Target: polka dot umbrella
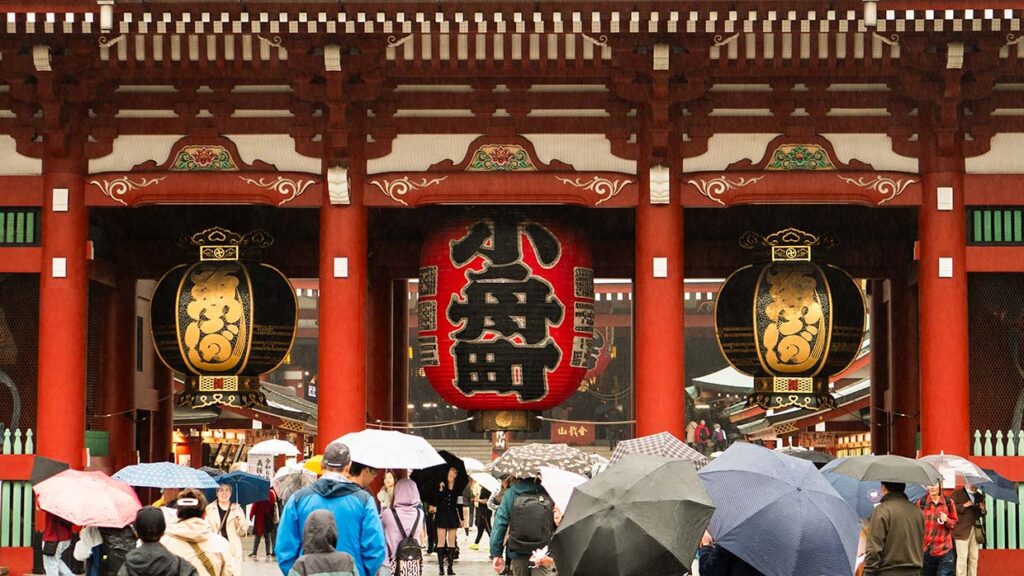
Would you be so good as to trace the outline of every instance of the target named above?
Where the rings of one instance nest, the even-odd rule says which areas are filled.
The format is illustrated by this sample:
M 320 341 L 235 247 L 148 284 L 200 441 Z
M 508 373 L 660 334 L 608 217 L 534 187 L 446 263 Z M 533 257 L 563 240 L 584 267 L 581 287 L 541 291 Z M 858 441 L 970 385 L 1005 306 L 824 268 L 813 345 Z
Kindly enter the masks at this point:
M 551 467 L 582 475 L 587 475 L 591 467 L 591 461 L 589 455 L 582 451 L 564 444 L 549 444 L 533 443 L 513 446 L 506 451 L 503 455 L 492 463 L 489 468 L 494 473 L 502 475 L 507 474 L 517 478 L 540 478 L 542 467 Z

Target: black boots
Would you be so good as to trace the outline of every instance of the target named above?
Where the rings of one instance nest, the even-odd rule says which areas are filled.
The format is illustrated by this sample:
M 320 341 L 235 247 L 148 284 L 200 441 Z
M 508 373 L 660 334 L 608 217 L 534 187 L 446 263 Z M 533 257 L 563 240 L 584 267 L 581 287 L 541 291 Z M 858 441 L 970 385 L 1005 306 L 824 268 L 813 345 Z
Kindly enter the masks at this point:
M 435 550 L 437 554 L 439 571 L 439 576 L 445 576 L 444 567 L 446 555 L 446 549 L 436 545 Z
M 455 576 L 455 573 L 453 569 L 453 564 L 455 557 L 456 550 L 450 547 L 446 549 L 447 569 L 447 576 Z

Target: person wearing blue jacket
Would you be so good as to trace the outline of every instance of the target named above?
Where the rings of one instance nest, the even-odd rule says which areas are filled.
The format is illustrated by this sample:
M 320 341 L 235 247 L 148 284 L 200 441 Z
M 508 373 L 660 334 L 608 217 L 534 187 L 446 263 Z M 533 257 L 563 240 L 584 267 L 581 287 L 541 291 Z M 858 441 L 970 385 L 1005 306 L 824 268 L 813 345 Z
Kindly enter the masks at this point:
M 386 558 L 386 547 L 382 525 L 378 514 L 374 497 L 357 484 L 345 477 L 352 463 L 348 446 L 339 442 L 333 442 L 325 448 L 322 464 L 323 477 L 310 486 L 295 492 L 288 500 L 280 519 L 275 550 L 278 564 L 283 574 L 288 574 L 303 549 L 303 533 L 306 520 L 314 511 L 323 510 L 331 512 L 334 516 L 338 532 L 336 550 L 350 554 L 354 558 L 358 576 L 375 576 Z

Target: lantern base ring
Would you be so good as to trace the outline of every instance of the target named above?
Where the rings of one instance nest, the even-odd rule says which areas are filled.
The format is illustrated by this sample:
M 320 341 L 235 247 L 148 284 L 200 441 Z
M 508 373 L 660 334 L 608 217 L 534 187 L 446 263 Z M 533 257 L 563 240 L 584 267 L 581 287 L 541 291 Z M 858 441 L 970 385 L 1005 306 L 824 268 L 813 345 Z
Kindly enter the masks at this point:
M 766 410 L 773 409 L 781 409 L 793 407 L 809 410 L 834 409 L 838 406 L 835 399 L 828 391 L 828 380 L 822 378 L 755 377 L 754 391 L 747 399 L 747 407 L 756 406 Z
M 470 415 L 473 419 L 469 424 L 472 432 L 512 431 L 537 432 L 541 427 L 541 422 L 538 417 L 541 412 L 533 411 L 509 410 L 483 410 L 479 411 L 471 411 Z

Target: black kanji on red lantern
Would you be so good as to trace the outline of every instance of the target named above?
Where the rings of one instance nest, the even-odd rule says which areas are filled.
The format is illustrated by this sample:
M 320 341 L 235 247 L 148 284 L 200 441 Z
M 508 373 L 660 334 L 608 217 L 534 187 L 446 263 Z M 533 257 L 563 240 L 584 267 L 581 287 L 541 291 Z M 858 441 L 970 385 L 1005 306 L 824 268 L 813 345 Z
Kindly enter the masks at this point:
M 452 336 L 456 342 L 452 347 L 456 371 L 454 385 L 465 394 L 480 392 L 515 393 L 524 401 L 540 400 L 548 394 L 547 373 L 558 366 L 563 352 L 549 335 L 549 325 L 561 323 L 565 307 L 554 293 L 552 286 L 542 278 L 533 275 L 522 259 L 522 240 L 530 240 L 539 265 L 547 267 L 557 262 L 562 250 L 557 238 L 543 226 L 533 223 L 522 225 L 513 219 L 477 222 L 462 239 L 452 242 L 450 254 L 454 265 L 463 266 L 480 255 L 485 261 L 482 271 L 466 271 L 467 283 L 461 292 L 461 298 L 454 297 L 448 306 L 447 317 L 452 324 L 462 326 Z

